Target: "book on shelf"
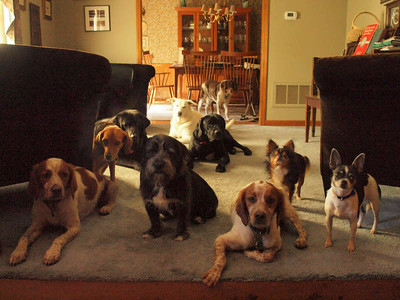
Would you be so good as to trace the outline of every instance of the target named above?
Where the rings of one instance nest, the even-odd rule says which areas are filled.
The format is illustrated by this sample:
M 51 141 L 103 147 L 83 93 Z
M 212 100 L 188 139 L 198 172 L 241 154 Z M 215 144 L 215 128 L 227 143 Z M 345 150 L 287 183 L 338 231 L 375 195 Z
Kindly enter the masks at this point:
M 374 48 L 374 44 L 379 41 L 382 35 L 383 31 L 383 29 L 376 29 L 371 40 L 365 53 L 372 53 L 372 52 Z
M 353 55 L 361 55 L 365 54 L 373 37 L 376 30 L 377 30 L 378 24 L 369 24 L 364 31 L 363 35 L 361 37 L 356 49 L 355 50 Z

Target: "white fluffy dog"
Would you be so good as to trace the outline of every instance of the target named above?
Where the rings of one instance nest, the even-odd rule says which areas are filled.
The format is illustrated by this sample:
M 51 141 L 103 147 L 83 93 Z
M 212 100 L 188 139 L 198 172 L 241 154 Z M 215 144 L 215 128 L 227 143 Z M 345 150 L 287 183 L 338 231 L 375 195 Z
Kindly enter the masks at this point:
M 195 110 L 192 110 L 191 105 L 197 105 L 191 100 L 175 98 L 171 98 L 170 100 L 172 103 L 172 117 L 170 123 L 170 129 L 169 136 L 176 138 L 179 141 L 184 144 L 189 144 L 191 138 L 194 130 L 197 124 L 203 115 L 199 112 Z

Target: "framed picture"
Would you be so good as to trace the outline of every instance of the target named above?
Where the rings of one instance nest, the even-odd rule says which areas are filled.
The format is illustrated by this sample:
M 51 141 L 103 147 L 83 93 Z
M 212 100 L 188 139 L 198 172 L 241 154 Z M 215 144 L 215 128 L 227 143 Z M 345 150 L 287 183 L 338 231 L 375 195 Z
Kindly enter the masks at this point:
M 29 3 L 30 19 L 30 29 L 31 41 L 31 45 L 40 46 L 42 45 L 41 35 L 40 16 L 40 7 L 32 3 Z
M 380 0 L 380 4 L 383 4 L 387 2 L 394 1 L 392 0 Z
M 89 32 L 106 31 L 111 31 L 110 20 L 110 5 L 97 6 L 91 5 L 89 6 L 84 6 L 85 27 L 85 31 Z
M 52 0 L 42 0 L 42 5 L 43 15 L 44 19 L 51 20 L 52 20 Z
M 20 10 L 26 10 L 26 0 L 18 0 L 19 2 Z

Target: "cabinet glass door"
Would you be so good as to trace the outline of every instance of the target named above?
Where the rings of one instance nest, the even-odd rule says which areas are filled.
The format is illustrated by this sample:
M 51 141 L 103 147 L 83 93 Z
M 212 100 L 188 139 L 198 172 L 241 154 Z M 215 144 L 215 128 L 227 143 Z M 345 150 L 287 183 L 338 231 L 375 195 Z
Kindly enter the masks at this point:
M 212 33 L 211 29 L 212 27 L 211 23 L 206 22 L 201 14 L 199 17 L 199 38 L 198 36 L 199 42 L 199 51 L 210 51 L 213 49 L 211 48 L 212 42 Z
M 234 51 L 237 52 L 246 52 L 247 33 L 247 27 L 248 25 L 246 19 L 246 15 L 242 15 L 238 14 L 234 16 Z
M 223 22 L 217 23 L 216 21 L 217 25 L 217 51 L 228 51 L 229 49 L 229 23 L 227 22 Z
M 181 26 L 182 30 L 182 47 L 186 50 L 194 50 L 194 37 L 194 14 L 192 15 L 182 15 L 182 22 Z

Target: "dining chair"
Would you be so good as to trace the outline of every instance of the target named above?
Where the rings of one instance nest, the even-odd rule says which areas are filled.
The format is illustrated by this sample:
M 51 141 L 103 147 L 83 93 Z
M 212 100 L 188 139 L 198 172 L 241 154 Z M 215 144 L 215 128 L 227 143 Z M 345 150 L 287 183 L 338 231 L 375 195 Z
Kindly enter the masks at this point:
M 199 100 L 201 92 L 201 86 L 204 81 L 210 79 L 215 80 L 215 63 L 218 58 L 218 51 L 195 51 L 185 50 L 182 51 L 183 57 L 183 62 L 185 71 L 185 75 L 187 84 L 188 94 L 187 98 L 190 99 L 191 97 L 192 91 L 198 91 L 197 101 Z
M 305 102 L 306 106 L 305 132 L 305 142 L 307 143 L 309 140 L 310 117 L 312 110 L 312 137 L 315 137 L 316 115 L 316 111 L 317 109 L 321 110 L 321 100 L 318 94 L 318 89 L 315 83 L 314 78 L 312 78 L 312 80 L 310 90 L 310 95 L 306 96 Z M 313 59 L 313 66 L 318 59 L 319 58 L 315 57 Z
M 174 84 L 172 84 L 168 83 L 169 76 L 170 72 L 156 72 L 154 78 L 153 76 L 150 80 L 148 89 L 149 93 L 149 100 L 148 109 L 150 109 L 150 107 L 154 102 L 156 98 L 157 92 L 160 89 L 168 89 L 170 95 L 170 99 L 174 97 L 174 93 L 173 88 L 174 88 Z M 153 55 L 148 51 L 143 51 L 142 56 L 143 64 L 152 65 L 152 63 Z
M 241 115 L 241 120 L 248 119 L 247 114 L 250 108 L 251 109 L 251 113 L 254 118 L 259 119 L 254 108 L 253 99 L 253 91 L 256 84 L 256 78 L 254 70 L 259 69 L 258 58 L 257 52 L 239 52 L 221 51 L 221 60 L 223 64 L 224 70 L 224 75 L 226 80 L 234 80 L 237 84 L 237 90 L 243 93 L 243 97 L 245 106 L 246 106 L 244 114 Z

